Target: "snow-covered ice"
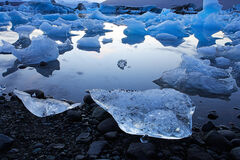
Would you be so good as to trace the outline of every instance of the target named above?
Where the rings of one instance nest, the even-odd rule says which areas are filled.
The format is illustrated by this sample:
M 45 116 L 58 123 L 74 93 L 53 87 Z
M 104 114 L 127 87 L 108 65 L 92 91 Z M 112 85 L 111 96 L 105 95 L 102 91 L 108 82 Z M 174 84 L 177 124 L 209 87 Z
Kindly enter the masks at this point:
M 72 109 L 82 104 L 78 103 L 71 105 L 66 102 L 54 99 L 46 98 L 48 99 L 40 99 L 33 97 L 31 97 L 31 95 L 25 92 L 17 90 L 14 90 L 14 94 L 21 100 L 26 108 L 33 114 L 39 117 L 44 117 L 53 115 L 61 113 L 67 110 Z
M 112 115 L 117 122 L 120 128 L 125 132 L 130 134 L 139 135 L 146 135 L 152 137 L 168 139 L 179 139 L 187 137 L 192 134 L 192 116 L 194 112 L 195 108 L 190 98 L 186 95 L 175 90 L 171 89 L 162 89 L 164 90 L 157 89 L 142 91 L 134 91 L 116 90 L 110 91 L 98 89 L 90 90 L 91 96 L 96 103 L 101 107 Z

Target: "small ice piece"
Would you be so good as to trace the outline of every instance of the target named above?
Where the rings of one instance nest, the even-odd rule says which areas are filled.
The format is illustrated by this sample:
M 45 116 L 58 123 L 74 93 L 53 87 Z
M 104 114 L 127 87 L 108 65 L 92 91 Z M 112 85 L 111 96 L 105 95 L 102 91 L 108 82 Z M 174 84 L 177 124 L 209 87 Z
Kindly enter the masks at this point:
M 103 14 L 99 11 L 97 10 L 98 11 L 94 11 L 91 15 L 90 14 L 88 18 L 93 19 L 101 20 L 106 21 L 111 21 L 114 19 L 112 18 L 113 17 L 107 16 Z
M 84 37 L 79 40 L 78 39 L 77 45 L 78 43 L 78 48 L 84 50 L 91 51 L 95 51 L 99 52 L 99 51 L 101 47 L 100 43 L 99 42 L 99 36 L 94 36 L 96 37 Z
M 40 36 L 36 37 L 33 37 L 31 45 L 29 47 L 22 49 L 14 49 L 12 53 L 13 55 L 17 57 L 20 62 L 26 64 L 37 64 L 41 62 L 47 62 L 56 60 L 58 58 L 59 54 L 58 46 L 57 46 L 56 42 L 50 39 L 45 36 Z
M 124 31 L 124 34 L 128 36 L 133 35 L 143 36 L 147 34 L 147 32 L 145 28 L 145 24 L 143 22 L 135 20 L 136 19 L 126 19 L 128 20 L 124 20 L 123 23 L 128 26 L 127 27 Z
M 0 93 L 2 94 L 5 89 L 6 91 L 6 87 L 4 85 L 0 85 Z
M 69 33 L 71 29 L 71 25 L 67 25 L 63 24 L 60 26 L 53 26 L 46 22 L 44 22 L 39 28 L 46 34 L 49 36 L 60 37 L 65 37 L 69 36 L 70 33 Z
M 7 25 L 8 25 L 8 23 L 11 19 L 8 15 L 8 14 L 4 12 L 0 12 L 0 26 Z
M 112 43 L 113 41 L 113 39 L 111 38 L 104 38 L 102 41 L 103 44 Z
M 134 91 L 116 90 L 110 91 L 99 89 L 94 89 L 90 91 L 91 96 L 96 103 L 106 111 L 111 114 L 118 124 L 121 129 L 125 132 L 129 134 L 138 135 L 146 135 L 150 137 L 160 138 L 167 139 L 179 139 L 183 138 L 188 137 L 192 134 L 192 116 L 195 110 L 195 107 L 190 98 L 190 97 L 173 89 L 157 89 L 142 91 Z
M 127 65 L 127 60 L 119 60 L 117 64 L 118 67 L 122 70 L 124 70 Z
M 28 25 L 20 25 L 22 26 L 17 26 L 15 29 L 15 33 L 16 31 L 19 35 L 19 37 L 29 37 L 29 36 L 36 28 L 34 26 Z
M 228 59 L 223 57 L 217 57 L 215 60 L 215 65 L 216 67 L 226 69 L 230 67 L 231 63 L 232 62 Z
M 228 50 L 222 54 L 222 56 L 229 59 L 233 61 L 237 61 L 236 62 L 240 61 L 240 51 L 239 53 L 240 48 L 240 44 L 237 45 L 232 47 Z
M 48 99 L 40 99 L 33 97 L 31 97 L 31 95 L 25 92 L 17 90 L 14 90 L 14 94 L 21 100 L 26 108 L 33 114 L 38 117 L 44 117 L 53 115 L 61 113 L 67 110 L 72 109 L 82 104 L 78 103 L 71 105 L 66 102 L 54 99 L 46 98 Z
M 72 50 L 73 48 L 71 41 L 68 39 L 64 42 L 65 43 L 59 44 L 58 45 L 59 54 L 63 54 L 64 53 Z

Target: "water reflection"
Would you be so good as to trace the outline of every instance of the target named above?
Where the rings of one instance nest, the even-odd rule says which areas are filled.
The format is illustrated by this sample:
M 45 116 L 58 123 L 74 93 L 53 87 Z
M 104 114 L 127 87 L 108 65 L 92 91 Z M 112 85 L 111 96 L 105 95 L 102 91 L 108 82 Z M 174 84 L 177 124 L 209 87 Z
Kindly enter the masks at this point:
M 42 76 L 46 77 L 50 77 L 53 73 L 56 70 L 60 70 L 60 62 L 58 60 L 49 62 L 44 66 L 38 65 L 40 64 L 34 65 L 23 65 L 17 60 L 15 60 L 13 64 L 9 69 L 8 67 L 6 71 L 2 73 L 2 76 L 5 77 L 11 74 L 12 74 L 20 69 L 24 69 L 28 67 L 30 67 L 35 68 L 37 72 L 41 74 Z

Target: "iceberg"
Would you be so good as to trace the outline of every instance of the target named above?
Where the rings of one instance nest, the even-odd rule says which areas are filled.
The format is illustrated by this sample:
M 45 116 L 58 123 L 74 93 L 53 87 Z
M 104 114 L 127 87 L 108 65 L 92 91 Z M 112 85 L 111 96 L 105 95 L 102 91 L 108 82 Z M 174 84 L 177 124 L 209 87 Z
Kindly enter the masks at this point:
M 100 43 L 99 42 L 99 36 L 94 36 L 96 37 L 84 37 L 77 41 L 78 47 L 80 49 L 88 51 L 95 51 L 99 52 L 101 47 Z
M 41 62 L 47 62 L 56 60 L 58 58 L 59 54 L 58 46 L 57 46 L 56 42 L 44 36 L 39 36 L 37 37 L 33 37 L 31 45 L 29 47 L 22 49 L 14 49 L 12 52 L 13 55 L 16 56 L 19 61 L 24 64 L 37 64 Z
M 226 69 L 230 67 L 231 63 L 232 62 L 228 59 L 223 57 L 217 57 L 215 60 L 215 65 L 216 67 Z
M 14 46 L 7 42 L 3 40 L 1 41 L 2 43 L 2 45 L 0 45 L 0 54 L 11 54 L 14 49 Z
M 90 94 L 93 99 L 98 105 L 111 114 L 118 124 L 121 130 L 129 134 L 138 135 L 146 135 L 150 137 L 160 138 L 167 139 L 179 139 L 183 138 L 188 137 L 192 134 L 192 116 L 195 110 L 195 107 L 191 100 L 188 96 L 173 89 L 157 89 L 142 91 L 136 91 L 116 90 L 110 91 L 99 89 L 90 90 Z
M 82 104 L 78 103 L 71 105 L 66 102 L 54 99 L 46 98 L 48 99 L 40 99 L 33 97 L 31 97 L 31 95 L 25 92 L 17 90 L 14 90 L 14 94 L 21 100 L 26 108 L 33 114 L 38 117 L 44 117 L 53 115 L 61 113 L 67 110 L 72 109 Z
M 60 26 L 53 26 L 46 22 L 42 23 L 44 24 L 41 24 L 39 28 L 47 35 L 49 36 L 60 37 L 68 37 L 70 33 L 69 33 L 71 29 L 71 25 L 67 25 L 63 24 Z
M 181 65 L 177 68 L 169 71 L 164 72 L 159 79 L 153 81 L 160 86 L 166 88 L 173 88 L 182 92 L 196 95 L 197 94 L 203 96 L 212 97 L 210 96 L 217 97 L 223 97 L 230 96 L 233 92 L 237 91 L 236 82 L 232 79 L 227 71 L 223 69 L 209 66 L 211 61 L 207 60 L 202 61 L 193 57 L 184 55 L 182 57 L 182 61 Z
M 21 26 L 17 26 L 15 29 L 15 33 L 16 31 L 19 35 L 19 37 L 28 37 L 29 39 L 29 35 L 36 29 L 34 26 L 28 25 L 19 25 Z
M 8 13 L 8 14 L 11 19 L 11 21 L 14 28 L 16 25 L 22 24 L 26 24 L 28 21 L 27 17 L 20 12 L 15 10 L 12 11 Z
M 136 19 L 127 19 L 129 20 L 124 20 L 123 23 L 128 26 L 127 27 L 124 31 L 124 34 L 128 36 L 131 35 L 129 36 L 133 35 L 144 36 L 148 33 L 147 32 L 145 28 L 145 24 L 143 22 L 135 20 Z
M 205 75 L 199 72 L 193 72 L 187 73 L 184 69 L 180 68 L 176 68 L 178 69 L 171 70 L 163 73 L 161 77 L 153 82 L 160 86 L 164 88 L 173 88 L 182 92 L 194 95 L 198 95 L 206 97 L 217 97 L 221 98 L 222 97 L 224 98 L 230 96 L 233 92 L 237 91 L 237 89 L 236 84 L 234 80 L 230 78 L 228 79 L 217 79 L 213 77 Z

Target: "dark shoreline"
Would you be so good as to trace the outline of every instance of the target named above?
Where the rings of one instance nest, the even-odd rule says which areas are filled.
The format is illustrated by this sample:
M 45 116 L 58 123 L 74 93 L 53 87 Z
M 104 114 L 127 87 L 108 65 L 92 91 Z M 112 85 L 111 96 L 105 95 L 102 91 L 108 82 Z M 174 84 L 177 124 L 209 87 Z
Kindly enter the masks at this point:
M 49 160 L 67 160 L 71 159 L 75 160 L 86 159 L 111 159 L 115 160 L 126 159 L 153 160 L 157 159 L 170 160 L 182 160 L 186 159 L 191 160 L 233 160 L 231 159 L 239 160 L 240 146 L 240 129 L 233 126 L 229 127 L 223 126 L 214 126 L 211 121 L 199 128 L 193 125 L 193 136 L 180 140 L 168 140 L 148 138 L 148 143 L 140 143 L 141 136 L 136 136 L 127 134 L 121 131 L 112 117 L 93 102 L 90 96 L 86 96 L 84 99 L 85 104 L 80 107 L 65 112 L 60 114 L 43 118 L 39 118 L 30 113 L 23 105 L 20 100 L 13 95 L 10 100 L 6 100 L 3 95 L 0 98 L 0 160 L 9 160 L 13 159 L 24 160 L 30 159 Z

